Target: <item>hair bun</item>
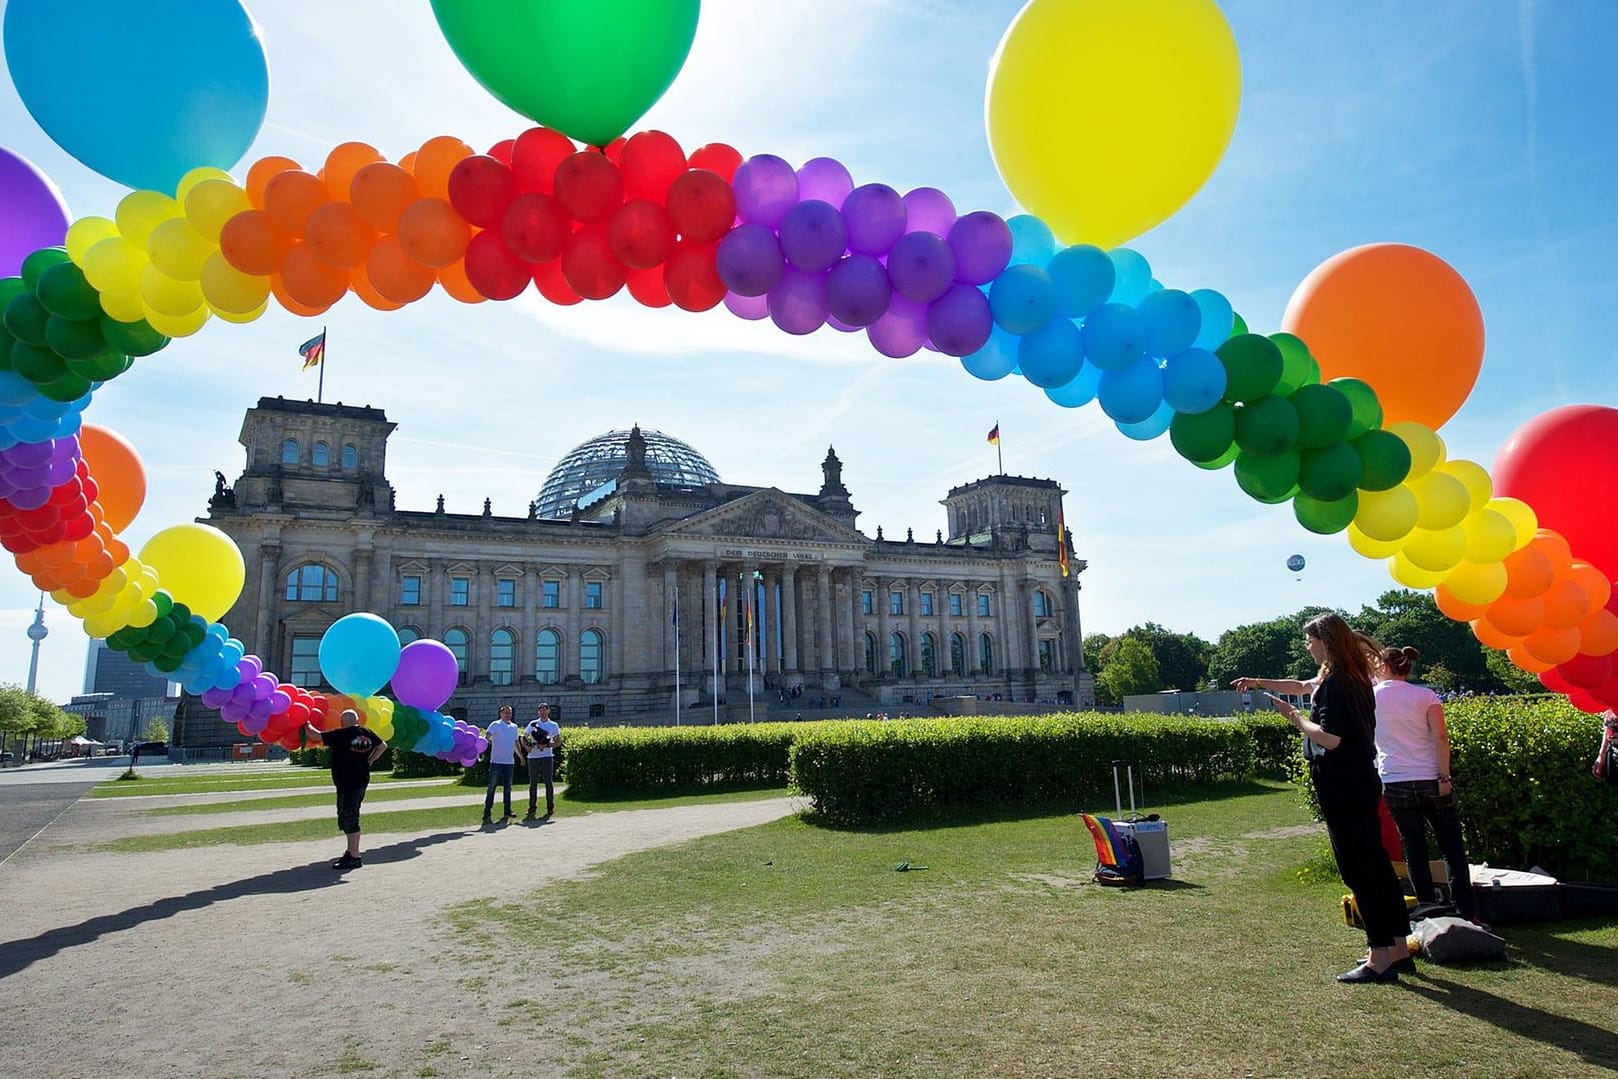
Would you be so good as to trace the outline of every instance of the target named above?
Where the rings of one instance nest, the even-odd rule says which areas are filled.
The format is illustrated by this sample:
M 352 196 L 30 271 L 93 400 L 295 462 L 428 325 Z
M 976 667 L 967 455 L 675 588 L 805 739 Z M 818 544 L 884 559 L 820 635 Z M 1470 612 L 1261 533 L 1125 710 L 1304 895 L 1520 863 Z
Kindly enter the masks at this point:
M 1408 659 L 1413 662 L 1419 659 L 1421 654 L 1419 650 L 1412 646 L 1404 646 L 1401 650 L 1402 654 Z

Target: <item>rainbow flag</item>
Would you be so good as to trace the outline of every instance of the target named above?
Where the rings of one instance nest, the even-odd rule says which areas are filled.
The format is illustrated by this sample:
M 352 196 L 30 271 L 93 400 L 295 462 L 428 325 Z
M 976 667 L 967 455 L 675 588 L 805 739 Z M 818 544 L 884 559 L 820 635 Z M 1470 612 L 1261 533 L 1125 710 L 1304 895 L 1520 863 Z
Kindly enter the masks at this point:
M 304 361 L 303 370 L 320 365 L 323 361 L 326 333 L 323 329 L 320 334 L 301 345 L 298 350 Z
M 1082 820 L 1092 835 L 1099 865 L 1117 868 L 1123 868 L 1128 866 L 1130 859 L 1126 848 L 1114 828 L 1113 823 L 1109 818 L 1087 814 L 1080 814 Z

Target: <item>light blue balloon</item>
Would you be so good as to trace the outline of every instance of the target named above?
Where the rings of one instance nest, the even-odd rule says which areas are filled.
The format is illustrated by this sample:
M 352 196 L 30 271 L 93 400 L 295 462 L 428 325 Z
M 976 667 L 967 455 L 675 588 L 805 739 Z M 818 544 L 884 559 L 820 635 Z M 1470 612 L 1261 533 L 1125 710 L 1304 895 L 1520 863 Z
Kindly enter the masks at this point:
M 1019 338 L 996 326 L 983 348 L 961 359 L 962 366 L 970 374 L 979 379 L 990 381 L 1002 379 L 1017 369 Z
M 58 422 L 54 433 L 49 437 L 60 438 L 78 434 L 82 425 L 82 416 L 77 410 L 63 416 Z
M 1021 337 L 1017 355 L 1019 368 L 1026 379 L 1037 386 L 1046 389 L 1063 386 L 1074 378 L 1084 361 L 1082 334 L 1072 321 L 1066 318 L 1053 318 L 1039 329 Z
M 1120 432 L 1132 439 L 1140 441 L 1148 441 L 1158 437 L 1168 430 L 1177 411 L 1165 400 L 1154 413 L 1145 420 L 1137 423 L 1115 423 Z
M 268 64 L 252 18 L 238 0 L 164 0 L 160 3 L 135 3 L 128 0 L 10 0 L 4 16 L 4 50 L 12 79 L 22 101 L 37 122 L 60 147 L 98 173 L 127 186 L 173 193 L 185 171 L 204 165 L 228 169 L 244 156 L 262 125 L 268 102 Z
M 1144 324 L 1147 356 L 1170 357 L 1191 347 L 1200 329 L 1201 315 L 1199 307 L 1189 294 L 1179 290 L 1161 290 L 1144 297 L 1137 309 Z
M 1163 371 L 1163 397 L 1177 412 L 1195 414 L 1207 411 L 1222 399 L 1227 385 L 1227 372 L 1225 366 L 1213 352 L 1194 347 L 1169 358 Z
M 18 409 L 41 396 L 33 384 L 14 371 L 8 369 L 0 372 L 0 403 Z
M 1190 295 L 1201 311 L 1201 322 L 1199 332 L 1193 344 L 1196 348 L 1214 351 L 1231 336 L 1234 314 L 1231 304 L 1221 293 L 1210 289 L 1196 289 Z
M 1106 303 L 1086 318 L 1083 330 L 1083 342 L 1086 355 L 1090 362 L 1103 370 L 1119 370 L 1133 365 L 1145 355 L 1145 330 L 1143 321 L 1134 307 L 1117 303 Z
M 1129 248 L 1115 248 L 1107 253 L 1115 268 L 1116 278 L 1114 289 L 1110 297 L 1110 302 L 1126 304 L 1133 307 L 1149 293 L 1152 279 L 1152 270 L 1144 256 Z
M 1024 264 L 1009 267 L 994 280 L 989 293 L 990 307 L 996 324 L 1010 333 L 1021 335 L 1040 328 L 1054 316 L 1057 304 L 1055 288 L 1049 275 L 1042 267 Z
M 1029 264 L 1044 267 L 1056 252 L 1057 242 L 1051 229 L 1041 218 L 1028 214 L 1019 214 L 1005 220 L 1012 233 L 1013 249 L 1009 265 Z
M 398 665 L 401 647 L 397 633 L 386 620 L 374 614 L 362 612 L 342 617 L 328 627 L 318 646 L 319 667 L 326 680 L 341 693 L 361 697 L 372 695 L 389 681 Z
M 1106 302 L 1114 287 L 1116 279 L 1115 267 L 1105 251 L 1092 245 L 1080 244 L 1060 250 L 1050 260 L 1046 268 L 1056 290 L 1059 313 L 1068 318 L 1084 318 Z
M 1103 371 L 1097 394 L 1100 405 L 1109 417 L 1120 423 L 1139 423 L 1151 417 L 1163 403 L 1163 385 L 1161 373 L 1155 362 L 1149 359 L 1143 359 L 1127 368 Z
M 32 417 L 25 414 L 12 421 L 9 426 L 10 431 L 20 442 L 35 443 L 42 442 L 57 437 L 56 433 L 61 421 L 57 419 Z
M 1085 362 L 1072 380 L 1060 387 L 1045 389 L 1045 394 L 1051 401 L 1063 407 L 1072 408 L 1080 407 L 1095 399 L 1103 372 L 1092 364 Z

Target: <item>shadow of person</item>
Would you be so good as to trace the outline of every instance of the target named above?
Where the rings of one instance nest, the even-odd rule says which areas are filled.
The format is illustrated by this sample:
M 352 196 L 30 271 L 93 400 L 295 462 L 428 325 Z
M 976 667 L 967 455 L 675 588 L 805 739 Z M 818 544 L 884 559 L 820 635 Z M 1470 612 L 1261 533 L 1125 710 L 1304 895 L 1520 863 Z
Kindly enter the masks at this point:
M 103 936 L 208 907 L 216 903 L 254 895 L 290 894 L 341 885 L 343 877 L 330 869 L 330 859 L 323 857 L 307 864 L 286 867 L 241 880 L 225 882 L 177 896 L 165 897 L 112 914 L 95 916 L 73 925 L 49 929 L 32 937 L 0 943 L 0 981 L 27 969 L 30 965 L 74 947 L 92 943 Z M 418 856 L 423 849 L 464 837 L 468 831 L 447 831 L 374 847 L 364 852 L 366 862 L 373 865 L 404 861 Z
M 1612 949 L 1588 944 L 1559 935 L 1578 928 L 1608 928 L 1618 924 L 1618 919 L 1602 918 L 1559 923 L 1554 931 L 1544 928 L 1514 928 L 1511 937 L 1513 959 L 1544 970 L 1609 986 L 1618 986 L 1618 969 Z
M 1401 983 L 1407 990 L 1448 1008 L 1484 1021 L 1522 1037 L 1532 1039 L 1554 1048 L 1574 1053 L 1589 1064 L 1618 1071 L 1618 1035 L 1610 1030 L 1539 1008 L 1521 1004 L 1486 991 L 1435 976 L 1430 965 L 1422 968 L 1423 978 L 1419 980 L 1401 979 Z

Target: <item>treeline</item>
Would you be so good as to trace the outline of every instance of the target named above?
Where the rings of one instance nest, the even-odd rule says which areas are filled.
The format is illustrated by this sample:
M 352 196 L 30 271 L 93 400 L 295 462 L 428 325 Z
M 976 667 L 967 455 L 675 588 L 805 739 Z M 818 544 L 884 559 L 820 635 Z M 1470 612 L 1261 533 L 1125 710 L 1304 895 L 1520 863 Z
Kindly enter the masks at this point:
M 0 685 L 0 750 L 13 750 L 20 758 L 28 748 L 43 742 L 58 742 L 84 733 L 86 723 L 82 717 L 65 712 L 43 697 L 14 685 Z
M 1331 608 L 1308 607 L 1270 620 L 1231 628 L 1213 644 L 1191 633 L 1177 633 L 1151 621 L 1135 627 L 1116 637 L 1093 633 L 1082 640 L 1086 664 L 1095 677 L 1098 704 L 1117 705 L 1127 695 L 1173 690 L 1220 689 L 1240 675 L 1307 678 L 1316 671 L 1302 643 L 1302 625 Z M 1336 610 L 1354 626 L 1388 645 L 1411 645 L 1423 654 L 1417 678 L 1437 689 L 1505 693 L 1543 690 L 1537 679 L 1515 667 L 1503 653 L 1484 648 L 1467 627 L 1444 616 L 1428 593 L 1397 589 L 1382 593 L 1374 606 L 1365 606 L 1357 613 Z

